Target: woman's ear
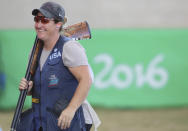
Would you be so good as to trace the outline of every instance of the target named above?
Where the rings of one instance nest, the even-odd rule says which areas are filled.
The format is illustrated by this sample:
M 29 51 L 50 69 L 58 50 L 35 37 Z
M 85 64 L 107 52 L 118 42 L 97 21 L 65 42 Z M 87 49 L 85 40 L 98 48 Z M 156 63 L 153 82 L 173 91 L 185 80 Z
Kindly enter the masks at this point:
M 56 28 L 58 29 L 64 24 L 62 22 L 58 22 L 57 24 L 56 22 Z

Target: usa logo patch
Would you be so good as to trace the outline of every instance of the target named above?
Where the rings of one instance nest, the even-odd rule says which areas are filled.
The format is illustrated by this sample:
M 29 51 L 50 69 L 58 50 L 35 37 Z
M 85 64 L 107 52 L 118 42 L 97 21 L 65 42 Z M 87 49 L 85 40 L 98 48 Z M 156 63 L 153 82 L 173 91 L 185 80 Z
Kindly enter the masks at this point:
M 49 83 L 48 87 L 56 86 L 57 85 L 59 80 L 55 75 L 56 74 L 52 75 L 49 77 Z

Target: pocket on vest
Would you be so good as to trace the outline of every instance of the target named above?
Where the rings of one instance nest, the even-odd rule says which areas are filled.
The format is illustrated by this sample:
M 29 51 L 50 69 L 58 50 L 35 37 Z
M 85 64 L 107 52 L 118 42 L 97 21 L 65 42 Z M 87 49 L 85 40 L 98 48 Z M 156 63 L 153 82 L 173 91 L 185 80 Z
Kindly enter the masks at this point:
M 67 107 L 69 103 L 68 99 L 64 98 L 66 97 L 61 97 L 61 98 L 57 100 L 55 104 L 53 109 L 54 113 L 58 116 L 60 116 L 61 112 Z
M 58 117 L 53 114 L 55 113 L 51 112 L 53 111 L 47 110 L 47 131 L 62 131 L 58 126 Z
M 47 109 L 47 116 L 48 114 L 47 119 L 47 131 L 86 131 L 82 129 L 80 124 L 80 120 L 76 118 L 78 117 L 76 116 L 74 116 L 72 121 L 71 122 L 70 128 L 62 130 L 58 127 L 58 118 L 54 111 L 52 110 Z
M 33 131 L 33 114 L 32 109 L 29 109 L 21 113 L 20 120 L 17 127 L 16 131 Z

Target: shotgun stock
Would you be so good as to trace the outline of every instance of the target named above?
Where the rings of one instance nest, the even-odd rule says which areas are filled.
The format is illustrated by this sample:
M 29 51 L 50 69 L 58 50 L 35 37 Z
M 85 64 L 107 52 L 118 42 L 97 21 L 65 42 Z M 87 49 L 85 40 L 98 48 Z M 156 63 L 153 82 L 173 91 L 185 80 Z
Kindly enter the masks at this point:
M 81 22 L 67 27 L 63 29 L 62 35 L 66 36 L 75 40 L 90 39 L 91 39 L 91 34 L 89 26 L 90 25 L 86 22 L 88 21 L 83 21 L 85 22 Z
M 80 23 L 69 26 L 63 29 L 62 35 L 64 35 L 72 39 L 76 40 L 89 39 L 91 38 L 91 34 L 89 26 L 87 22 L 85 20 L 84 22 L 80 22 Z M 31 79 L 34 75 L 36 70 L 37 64 L 37 57 L 39 57 L 41 56 L 38 56 L 39 52 L 39 51 L 43 46 L 43 42 L 39 39 L 36 37 L 32 50 L 31 54 L 27 68 L 26 72 L 25 77 L 27 81 L 30 81 Z M 16 131 L 17 126 L 19 122 L 20 116 L 21 115 L 25 100 L 28 90 L 28 89 L 21 91 L 19 97 L 15 111 L 11 125 L 11 127 L 10 131 Z

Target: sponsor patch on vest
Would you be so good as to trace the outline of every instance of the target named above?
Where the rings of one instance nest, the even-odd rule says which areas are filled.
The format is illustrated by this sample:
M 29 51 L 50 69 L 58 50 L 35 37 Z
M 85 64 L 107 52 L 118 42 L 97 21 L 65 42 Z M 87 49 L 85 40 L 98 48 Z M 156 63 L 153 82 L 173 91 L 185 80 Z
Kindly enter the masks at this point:
M 61 52 L 57 50 L 59 49 L 55 48 L 53 51 L 53 52 L 50 56 L 50 60 L 60 57 L 61 57 Z
M 57 85 L 59 80 L 55 75 L 54 73 L 54 75 L 50 75 L 49 79 L 49 83 L 48 87 L 55 86 Z

